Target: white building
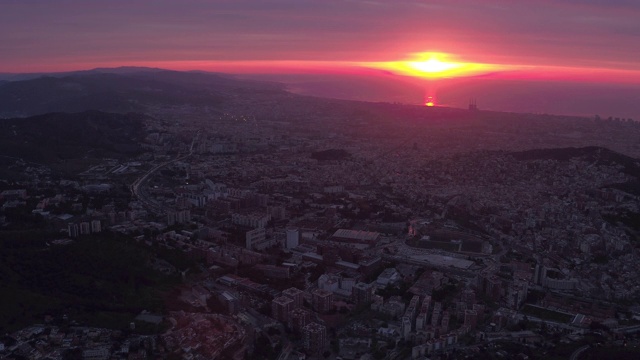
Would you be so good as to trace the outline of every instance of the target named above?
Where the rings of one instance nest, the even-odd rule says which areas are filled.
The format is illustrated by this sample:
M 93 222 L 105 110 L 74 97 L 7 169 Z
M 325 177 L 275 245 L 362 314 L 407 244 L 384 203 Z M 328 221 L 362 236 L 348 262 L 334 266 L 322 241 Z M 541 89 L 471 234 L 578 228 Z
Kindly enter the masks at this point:
M 266 232 L 264 228 L 257 228 L 246 233 L 245 242 L 246 248 L 250 250 L 263 250 L 276 244 L 275 238 L 266 238 Z
M 100 220 L 92 220 L 91 223 L 91 231 L 92 233 L 96 233 L 101 232 L 101 224 Z
M 380 287 L 385 287 L 390 284 L 393 284 L 400 280 L 400 275 L 396 269 L 394 268 L 387 268 L 379 275 L 376 281 L 376 284 Z
M 286 243 L 285 245 L 286 249 L 291 249 L 297 247 L 299 244 L 299 233 L 298 229 L 292 228 L 286 230 Z
M 271 215 L 255 214 L 247 214 L 247 215 L 235 213 L 232 216 L 232 223 L 238 225 L 254 228 L 266 228 L 267 224 L 271 219 Z

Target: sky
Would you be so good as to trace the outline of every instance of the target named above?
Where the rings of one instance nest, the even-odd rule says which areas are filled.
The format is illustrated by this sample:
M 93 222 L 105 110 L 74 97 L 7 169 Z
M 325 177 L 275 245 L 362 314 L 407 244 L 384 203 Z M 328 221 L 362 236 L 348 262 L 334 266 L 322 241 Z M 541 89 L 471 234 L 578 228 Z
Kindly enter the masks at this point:
M 0 73 L 54 72 L 90 69 L 98 67 L 145 66 L 181 70 L 199 70 L 246 74 L 355 74 L 366 77 L 381 73 L 416 77 L 480 77 L 503 81 L 524 81 L 603 84 L 640 87 L 640 0 L 269 0 L 0 0 Z M 640 115 L 640 97 L 630 97 L 623 114 Z M 458 66 L 457 71 L 446 71 L 433 74 L 415 69 L 434 68 L 449 68 L 452 64 Z M 591 92 L 593 96 L 608 89 L 599 87 Z M 611 104 L 605 111 L 614 111 L 622 107 Z M 435 66 L 424 62 L 435 61 Z M 544 96 L 545 90 L 535 95 Z
M 29 72 L 67 70 L 105 66 L 154 64 L 184 68 L 196 67 L 245 68 L 331 67 L 357 62 L 399 61 L 419 52 L 439 52 L 453 54 L 459 59 L 476 63 L 616 70 L 621 71 L 640 70 L 640 1 L 634 0 L 450 0 L 446 1 L 406 0 L 98 0 L 0 0 L 0 72 Z

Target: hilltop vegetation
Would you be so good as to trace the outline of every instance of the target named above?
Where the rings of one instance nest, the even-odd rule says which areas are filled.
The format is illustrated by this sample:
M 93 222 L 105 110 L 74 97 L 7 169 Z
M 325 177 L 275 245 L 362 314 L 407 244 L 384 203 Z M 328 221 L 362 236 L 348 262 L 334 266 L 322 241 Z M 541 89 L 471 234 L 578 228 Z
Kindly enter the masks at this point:
M 51 113 L 25 118 L 17 118 L 0 120 L 0 155 L 10 156 L 40 163 L 50 163 L 89 156 L 96 157 L 116 157 L 135 155 L 142 151 L 140 143 L 144 138 L 144 123 L 145 115 L 137 114 L 116 114 L 97 111 L 87 111 L 80 113 Z
M 640 161 L 633 158 L 602 147 L 594 146 L 575 148 L 577 147 L 560 148 L 537 149 L 519 152 L 510 153 L 518 160 L 525 161 L 529 160 L 546 159 L 561 161 L 568 161 L 577 158 L 587 161 L 596 162 L 610 165 L 614 164 L 622 166 L 626 174 L 640 178 Z
M 71 318 L 95 325 L 118 328 L 126 325 L 142 310 L 163 312 L 165 293 L 180 281 L 178 275 L 166 275 L 152 269 L 149 264 L 152 259 L 159 257 L 180 269 L 192 263 L 180 253 L 159 252 L 115 234 L 103 233 L 97 236 L 83 238 L 66 245 L 55 245 L 49 240 L 0 239 L 0 304 L 0 331 L 14 330 L 32 323 L 40 323 L 46 314 L 57 316 L 68 314 Z

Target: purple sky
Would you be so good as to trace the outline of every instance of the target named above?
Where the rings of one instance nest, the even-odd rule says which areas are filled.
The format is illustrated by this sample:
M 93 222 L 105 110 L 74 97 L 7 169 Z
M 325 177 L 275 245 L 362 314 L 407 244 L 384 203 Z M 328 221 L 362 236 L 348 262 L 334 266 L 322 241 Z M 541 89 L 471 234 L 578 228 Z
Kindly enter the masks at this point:
M 298 61 L 386 61 L 403 59 L 410 53 L 436 51 L 455 54 L 466 61 L 515 65 L 535 65 L 640 70 L 640 0 L 535 0 L 528 1 L 468 0 L 430 1 L 404 0 L 223 0 L 215 1 L 193 0 L 81 0 L 0 0 L 0 72 L 27 72 L 83 69 L 101 66 L 174 64 L 176 69 L 210 61 L 257 61 L 277 60 Z

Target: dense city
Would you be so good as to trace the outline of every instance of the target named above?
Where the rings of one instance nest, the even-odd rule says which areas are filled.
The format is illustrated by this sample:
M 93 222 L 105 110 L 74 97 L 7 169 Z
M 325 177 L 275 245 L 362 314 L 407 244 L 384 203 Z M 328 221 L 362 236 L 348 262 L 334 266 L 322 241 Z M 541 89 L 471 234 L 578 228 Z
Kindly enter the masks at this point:
M 2 274 L 23 288 L 7 286 L 19 300 L 6 306 L 1 317 L 0 359 L 491 359 L 597 359 L 604 352 L 637 359 L 640 324 L 639 234 L 640 124 L 630 119 L 564 117 L 541 114 L 514 114 L 461 109 L 320 99 L 277 92 L 245 98 L 242 93 L 222 108 L 159 105 L 137 120 L 141 127 L 120 136 L 141 146 L 134 151 L 77 156 L 49 165 L 17 156 L 1 158 L 7 180 L 0 181 L 0 225 L 5 236 Z M 37 294 L 33 289 L 57 278 L 66 285 Z M 72 270 L 51 274 L 47 263 L 64 263 Z M 24 253 L 46 265 L 23 266 Z M 94 295 L 81 301 L 83 289 Z M 86 118 L 103 116 L 90 111 Z

